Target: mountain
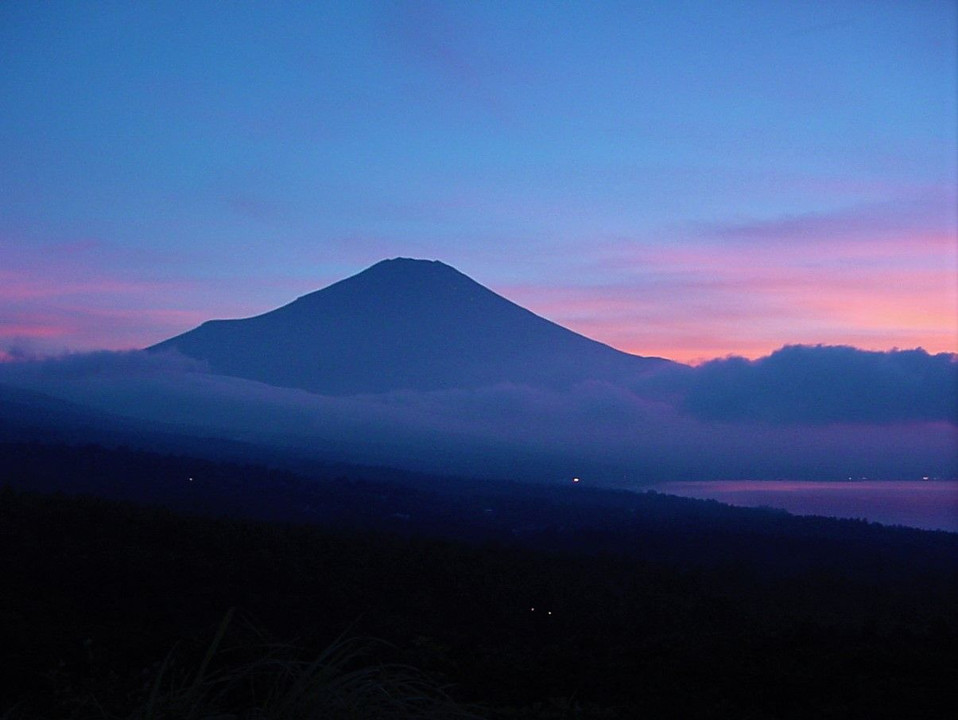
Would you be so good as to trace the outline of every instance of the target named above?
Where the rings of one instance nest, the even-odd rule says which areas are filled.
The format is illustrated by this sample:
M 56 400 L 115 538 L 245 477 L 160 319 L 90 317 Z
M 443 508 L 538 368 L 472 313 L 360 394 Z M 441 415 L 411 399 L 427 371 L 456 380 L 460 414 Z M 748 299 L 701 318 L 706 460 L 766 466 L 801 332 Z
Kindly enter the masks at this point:
M 149 351 L 175 350 L 184 355 L 207 362 L 215 373 L 332 395 L 378 393 L 396 390 L 431 390 L 477 387 L 501 383 L 557 388 L 588 380 L 625 382 L 670 361 L 627 354 L 573 332 L 540 317 L 502 297 L 442 262 L 399 258 L 380 262 L 362 272 L 262 315 L 244 319 L 209 321 L 194 329 L 150 347 Z

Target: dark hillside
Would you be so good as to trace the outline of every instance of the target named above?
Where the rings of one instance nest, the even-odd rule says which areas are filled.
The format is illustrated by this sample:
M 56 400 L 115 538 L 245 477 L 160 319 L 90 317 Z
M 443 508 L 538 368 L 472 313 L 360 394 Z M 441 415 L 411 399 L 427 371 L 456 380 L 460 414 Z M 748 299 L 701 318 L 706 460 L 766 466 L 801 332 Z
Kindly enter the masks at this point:
M 483 703 L 489 716 L 564 717 L 556 708 L 580 708 L 579 717 L 936 717 L 956 700 L 958 663 L 958 536 L 745 510 L 651 494 L 497 485 L 448 485 L 445 492 L 429 491 L 414 476 L 398 475 L 384 479 L 306 478 L 274 470 L 91 447 L 5 445 L 1 457 L 7 487 L 0 496 L 0 561 L 4 667 L 0 695 L 43 717 L 102 717 L 95 703 L 121 714 L 140 703 L 149 678 L 172 644 L 199 654 L 228 607 L 235 607 L 257 630 L 241 622 L 229 642 L 255 652 L 252 636 L 294 640 L 314 653 L 342 632 L 385 639 L 378 660 L 406 662 L 453 683 L 456 698 Z M 148 489 L 139 500 L 189 511 L 189 515 L 78 496 L 28 494 L 8 486 L 72 489 L 137 498 L 136 488 Z M 240 519 L 239 514 L 297 521 L 271 524 Z

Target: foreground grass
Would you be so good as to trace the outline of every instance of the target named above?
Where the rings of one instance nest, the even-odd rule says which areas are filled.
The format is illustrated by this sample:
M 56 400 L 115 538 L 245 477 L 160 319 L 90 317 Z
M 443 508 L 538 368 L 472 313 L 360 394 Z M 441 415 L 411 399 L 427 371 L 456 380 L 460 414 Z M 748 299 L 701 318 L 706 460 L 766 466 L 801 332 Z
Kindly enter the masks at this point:
M 61 679 L 62 686 L 51 688 L 60 697 L 56 708 L 48 707 L 59 716 L 87 720 L 363 720 L 368 719 L 397 720 L 480 720 L 477 711 L 452 700 L 438 681 L 408 664 L 377 662 L 376 652 L 385 642 L 342 635 L 312 658 L 303 659 L 303 650 L 287 643 L 265 642 L 260 632 L 246 623 L 245 632 L 231 633 L 235 610 L 230 609 L 216 630 L 215 635 L 200 657 L 175 645 L 163 659 L 144 674 L 145 681 L 139 691 L 131 694 L 123 710 L 101 701 L 95 690 Z M 0 720 L 32 720 L 43 716 L 14 704 L 0 715 Z M 249 644 L 250 634 L 262 642 Z
M 225 618 L 195 671 L 177 670 L 175 651 L 171 651 L 156 672 L 145 701 L 128 716 L 130 720 L 196 720 L 242 718 L 262 720 L 286 720 L 376 718 L 399 720 L 410 718 L 462 720 L 479 717 L 450 699 L 438 684 L 410 665 L 369 663 L 373 641 L 341 636 L 310 661 L 297 659 L 299 652 L 291 645 L 275 644 L 263 648 L 261 656 L 237 662 L 225 657 L 221 647 L 233 615 L 232 609 Z

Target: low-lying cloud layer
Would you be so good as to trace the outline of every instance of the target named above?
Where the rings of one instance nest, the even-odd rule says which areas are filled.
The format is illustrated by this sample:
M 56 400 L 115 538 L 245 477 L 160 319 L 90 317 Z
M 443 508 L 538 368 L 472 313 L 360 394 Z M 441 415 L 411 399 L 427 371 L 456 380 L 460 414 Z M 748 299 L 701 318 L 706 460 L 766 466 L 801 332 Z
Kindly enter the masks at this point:
M 712 361 L 695 368 L 683 406 L 704 420 L 813 424 L 838 423 L 884 423 L 922 421 L 958 423 L 958 365 L 953 354 L 930 355 L 920 349 L 888 352 L 870 352 L 842 346 L 788 346 L 753 362 L 738 357 Z
M 0 383 L 31 389 L 125 417 L 176 424 L 191 433 L 233 438 L 304 450 L 329 459 L 487 477 L 566 480 L 574 474 L 605 483 L 636 485 L 674 479 L 756 478 L 829 479 L 861 477 L 958 476 L 958 364 L 954 355 L 930 355 L 920 350 L 873 353 L 843 347 L 792 347 L 752 362 L 730 357 L 695 368 L 678 366 L 637 381 L 630 389 L 603 383 L 583 383 L 565 392 L 504 384 L 478 389 L 425 392 L 399 391 L 375 395 L 329 397 L 209 373 L 200 363 L 176 355 L 101 352 L 42 360 L 0 363 Z

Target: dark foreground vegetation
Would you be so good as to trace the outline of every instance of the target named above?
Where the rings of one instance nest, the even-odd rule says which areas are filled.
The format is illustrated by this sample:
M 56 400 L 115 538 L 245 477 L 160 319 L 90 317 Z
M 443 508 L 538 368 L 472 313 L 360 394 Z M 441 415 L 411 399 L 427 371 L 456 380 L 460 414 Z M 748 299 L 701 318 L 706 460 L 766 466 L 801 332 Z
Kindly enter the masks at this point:
M 0 445 L 0 629 L 0 718 L 361 717 L 706 718 L 946 718 L 958 707 L 958 536 L 750 510 L 647 493 L 482 483 L 340 468 L 305 477 L 283 471 L 102 447 L 15 443 Z

